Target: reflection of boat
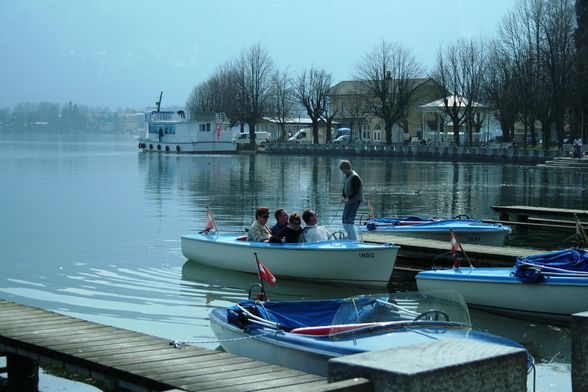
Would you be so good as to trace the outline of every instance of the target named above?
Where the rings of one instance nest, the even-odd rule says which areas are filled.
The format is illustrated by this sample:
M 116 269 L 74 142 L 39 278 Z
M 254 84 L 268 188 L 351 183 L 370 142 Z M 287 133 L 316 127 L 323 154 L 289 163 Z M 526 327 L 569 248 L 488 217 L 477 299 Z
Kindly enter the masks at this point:
M 479 220 L 465 219 L 444 219 L 440 220 L 414 216 L 416 217 L 390 218 L 370 218 L 363 227 L 363 231 L 367 231 L 379 234 L 436 240 L 443 241 L 449 241 L 449 233 L 452 229 L 462 243 L 498 246 L 502 246 L 506 238 L 511 232 L 511 227 L 498 224 L 493 224 L 485 223 Z
M 145 136 L 138 138 L 138 147 L 143 151 L 164 152 L 199 153 L 226 153 L 236 151 L 236 146 L 232 140 L 229 121 L 224 113 L 205 112 L 189 114 L 182 111 L 159 111 L 160 95 L 157 110 L 145 114 L 148 125 Z
M 252 273 L 256 273 L 257 269 L 254 259 L 254 252 L 258 253 L 260 258 L 275 275 L 293 278 L 357 284 L 375 286 L 386 286 L 393 270 L 398 250 L 397 246 L 390 244 L 370 244 L 347 240 L 332 240 L 312 243 L 282 244 L 251 242 L 242 239 L 236 234 L 209 235 L 195 234 L 182 236 L 181 240 L 182 252 L 189 259 L 199 263 L 226 269 Z
M 311 373 L 326 375 L 328 358 L 364 352 L 411 345 L 443 339 L 457 339 L 500 344 L 515 347 L 522 347 L 516 342 L 490 334 L 471 330 L 469 315 L 463 298 L 454 292 L 420 293 L 401 292 L 389 296 L 377 295 L 318 301 L 243 301 L 226 309 L 214 309 L 210 314 L 210 321 L 213 331 L 226 351 L 239 355 Z
M 416 277 L 419 290 L 453 289 L 461 293 L 469 304 L 497 311 L 553 320 L 569 320 L 571 314 L 588 310 L 588 271 L 588 256 L 584 250 L 574 249 L 530 256 L 518 260 L 514 268 L 463 268 L 420 272 Z

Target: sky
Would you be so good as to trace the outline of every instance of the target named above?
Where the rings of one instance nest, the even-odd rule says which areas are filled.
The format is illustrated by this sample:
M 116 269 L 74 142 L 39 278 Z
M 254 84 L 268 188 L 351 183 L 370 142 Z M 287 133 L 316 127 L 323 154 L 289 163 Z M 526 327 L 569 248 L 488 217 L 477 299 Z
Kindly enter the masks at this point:
M 221 63 L 237 56 L 244 49 L 259 41 L 267 49 L 277 67 L 295 73 L 312 66 L 321 67 L 332 73 L 336 82 L 353 78 L 355 66 L 366 52 L 370 51 L 383 39 L 399 43 L 412 51 L 417 61 L 427 70 L 433 67 L 438 47 L 453 43 L 461 38 L 490 38 L 495 36 L 499 24 L 506 13 L 513 9 L 516 0 L 455 0 L 449 1 L 425 0 L 172 0 L 0 0 L 0 107 L 13 106 L 19 102 L 72 102 L 90 106 L 116 108 L 140 108 L 153 105 L 163 90 L 163 106 L 183 106 L 194 86 L 208 78 Z

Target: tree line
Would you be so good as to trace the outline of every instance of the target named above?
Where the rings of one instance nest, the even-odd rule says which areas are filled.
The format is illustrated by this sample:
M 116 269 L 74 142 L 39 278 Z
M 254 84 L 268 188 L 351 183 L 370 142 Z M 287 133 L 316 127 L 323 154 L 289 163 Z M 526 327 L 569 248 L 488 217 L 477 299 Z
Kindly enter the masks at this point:
M 391 144 L 393 124 L 405 125 L 417 78 L 430 77 L 438 84 L 438 96 L 442 101 L 442 123 L 451 124 L 455 144 L 460 144 L 460 133 L 465 132 L 467 142 L 472 143 L 473 133 L 483 127 L 485 111 L 479 108 L 489 108 L 500 124 L 505 142 L 514 140 L 515 124 L 523 124 L 523 145 L 536 145 L 541 141 L 546 149 L 550 140 L 556 140 L 561 147 L 567 134 L 576 137 L 586 129 L 588 107 L 588 0 L 518 0 L 499 25 L 496 38 L 480 40 L 463 39 L 438 49 L 433 69 L 428 72 L 417 62 L 409 49 L 400 44 L 383 40 L 359 60 L 354 67 L 354 80 L 359 81 L 358 101 L 346 108 L 346 117 L 356 118 L 358 123 L 371 114 L 384 122 L 385 142 Z M 339 114 L 329 101 L 334 76 L 325 69 L 313 66 L 293 75 L 288 69 L 278 70 L 268 52 L 260 43 L 256 43 L 217 68 L 209 78 L 195 86 L 186 103 L 189 111 L 224 111 L 235 124 L 248 125 L 252 143 L 256 124 L 264 117 L 272 118 L 281 128 L 282 138 L 286 137 L 285 127 L 287 119 L 300 112 L 306 113 L 312 122 L 313 140 L 317 144 L 319 122 L 325 122 L 328 143 L 333 119 Z M 543 140 L 539 140 L 538 127 L 543 131 Z

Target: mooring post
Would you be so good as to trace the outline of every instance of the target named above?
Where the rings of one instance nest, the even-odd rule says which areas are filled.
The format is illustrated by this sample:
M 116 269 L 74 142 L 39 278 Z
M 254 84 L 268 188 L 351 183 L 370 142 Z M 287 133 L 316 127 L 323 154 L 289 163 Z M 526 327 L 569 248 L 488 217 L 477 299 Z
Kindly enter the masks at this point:
M 572 369 L 571 373 L 572 381 L 572 391 L 584 391 L 588 390 L 588 312 L 583 312 L 572 315 L 571 329 L 572 341 Z
M 6 362 L 8 390 L 27 392 L 38 392 L 39 372 L 38 362 L 25 357 L 16 354 L 8 353 L 6 356 Z
M 525 392 L 527 385 L 527 354 L 526 349 L 494 344 L 464 340 L 449 339 L 433 342 L 340 357 L 328 360 L 328 377 L 330 382 L 359 377 L 369 380 L 374 391 L 388 391 L 392 392 L 415 391 L 453 392 L 458 391 L 495 392 Z

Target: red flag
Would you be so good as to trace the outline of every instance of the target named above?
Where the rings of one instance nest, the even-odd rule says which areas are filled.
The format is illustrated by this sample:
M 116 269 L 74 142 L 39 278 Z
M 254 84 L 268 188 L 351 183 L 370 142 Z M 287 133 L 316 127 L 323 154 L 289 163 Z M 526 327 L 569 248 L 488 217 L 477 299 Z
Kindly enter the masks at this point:
M 209 208 L 207 210 L 207 225 L 205 229 L 203 231 L 204 234 L 208 235 L 210 231 L 214 229 L 214 230 L 218 231 L 216 228 L 216 224 L 213 217 L 211 212 Z
M 221 126 L 221 125 L 217 123 L 216 131 L 217 135 L 217 140 L 220 140 Z
M 460 245 L 458 240 L 453 231 L 450 231 L 450 241 L 451 251 L 453 256 L 456 256 L 458 251 L 459 251 Z
M 258 259 L 256 259 L 258 267 L 258 274 L 259 278 L 264 280 L 268 282 L 271 286 L 275 286 L 276 282 L 276 279 L 269 269 Z

